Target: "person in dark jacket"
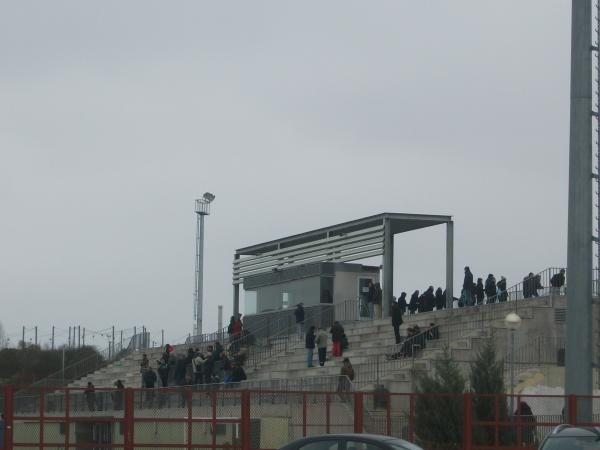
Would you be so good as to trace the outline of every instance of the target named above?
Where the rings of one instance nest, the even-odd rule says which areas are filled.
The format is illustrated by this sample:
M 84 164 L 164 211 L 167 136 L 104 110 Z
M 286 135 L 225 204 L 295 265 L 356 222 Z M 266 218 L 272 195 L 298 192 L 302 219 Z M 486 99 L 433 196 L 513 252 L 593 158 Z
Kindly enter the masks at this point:
M 396 344 L 400 343 L 401 339 L 400 333 L 399 329 L 403 322 L 402 316 L 402 312 L 400 306 L 396 301 L 392 305 L 391 312 L 392 320 L 392 324 L 394 331 Z
M 422 312 L 428 312 L 433 311 L 433 308 L 435 304 L 434 286 L 429 286 L 427 290 L 424 293 L 422 297 Z
M 507 286 L 507 282 L 505 276 L 501 276 L 500 282 L 499 280 L 497 284 L 497 289 L 499 298 L 499 302 L 506 302 L 508 298 Z
M 565 269 L 561 269 L 559 273 L 554 274 L 551 278 L 550 282 L 552 289 L 552 293 L 559 294 L 560 294 L 561 289 L 565 284 Z
M 228 340 L 230 344 L 233 340 L 233 327 L 235 322 L 235 318 L 233 315 L 230 317 L 230 321 L 227 328 Z
M 412 294 L 408 307 L 410 314 L 415 314 L 416 312 L 419 308 L 419 290 L 417 290 Z
M 342 356 L 343 349 L 342 348 L 343 337 L 345 333 L 343 326 L 336 320 L 330 330 L 332 337 L 333 346 L 332 353 L 334 357 Z
M 402 316 L 403 315 L 406 313 L 408 306 L 406 299 L 406 292 L 402 292 L 397 302 L 400 308 L 401 312 Z
M 87 387 L 84 392 L 88 409 L 91 413 L 92 412 L 96 410 L 96 408 L 95 387 L 92 382 L 88 382 Z
M 485 288 L 484 288 L 487 300 L 487 303 L 495 303 L 496 299 L 496 293 L 497 289 L 496 285 L 496 281 L 493 275 L 494 274 L 488 274 L 488 276 L 485 282 Z
M 446 299 L 441 288 L 442 287 L 438 287 L 435 293 L 435 302 L 436 310 L 441 310 L 445 308 L 446 306 Z
M 439 331 L 439 327 L 433 322 L 429 324 L 429 330 L 428 328 L 426 339 L 429 340 L 439 340 L 440 336 Z
M 168 363 L 169 358 L 168 355 L 163 355 L 159 361 L 158 359 L 158 374 L 161 380 L 162 387 L 168 387 L 169 367 L 169 361 Z
M 541 283 L 541 275 L 539 274 L 534 276 L 532 281 L 531 284 L 532 289 L 531 290 L 531 295 L 537 297 L 539 296 L 538 290 L 540 290 L 544 288 L 542 284 Z
M 300 339 L 304 336 L 304 332 L 305 312 L 303 307 L 303 303 L 299 303 L 298 305 L 297 303 L 294 313 L 296 324 L 299 339 Z
M 524 425 L 521 430 L 521 442 L 518 443 L 519 446 L 532 447 L 538 447 L 538 442 L 536 428 L 536 419 L 530 406 L 525 402 L 521 400 L 514 415 L 520 423 L 528 423 L 528 425 Z
M 375 319 L 381 318 L 382 293 L 381 285 L 378 281 L 374 286 L 373 307 L 373 318 L 377 318 Z
M 232 367 L 231 378 L 231 382 L 236 383 L 238 383 L 246 380 L 248 378 L 247 377 L 243 368 L 237 362 L 233 362 Z
M 123 409 L 123 405 L 124 391 L 125 387 L 121 380 L 120 379 L 116 381 L 114 385 L 116 390 L 112 392 L 113 406 L 116 411 L 117 410 L 121 410 Z
M 306 335 L 305 342 L 305 347 L 307 350 L 307 367 L 313 367 L 313 355 L 315 347 L 315 341 L 316 337 L 315 330 L 315 326 L 311 326 L 309 330 Z
M 156 374 L 150 365 L 144 374 L 144 383 L 147 390 L 146 395 L 146 402 L 148 405 L 152 405 L 154 398 L 154 394 L 153 389 L 154 389 L 157 378 Z
M 530 272 L 526 277 L 524 277 L 522 285 L 523 286 L 522 290 L 524 299 L 525 298 L 530 298 L 532 295 L 533 287 L 532 283 L 534 283 L 535 282 L 533 273 Z
M 485 293 L 483 282 L 482 278 L 478 278 L 475 290 L 476 304 L 479 305 L 483 304 Z
M 367 305 L 369 318 L 372 319 L 374 318 L 374 305 L 373 303 L 375 295 L 375 288 L 374 284 L 371 279 L 370 281 L 369 279 L 368 286 L 368 292 L 366 298 Z
M 472 291 L 473 285 L 473 275 L 470 270 L 470 269 L 467 265 L 464 270 L 465 274 L 464 278 L 463 287 L 465 299 L 465 305 L 471 306 L 473 302 L 473 295 Z

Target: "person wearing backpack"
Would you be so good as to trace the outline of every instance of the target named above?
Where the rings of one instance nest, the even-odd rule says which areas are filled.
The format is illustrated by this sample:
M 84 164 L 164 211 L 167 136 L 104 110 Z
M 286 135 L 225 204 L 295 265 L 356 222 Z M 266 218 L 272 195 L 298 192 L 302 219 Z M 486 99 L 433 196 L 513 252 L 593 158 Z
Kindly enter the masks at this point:
M 328 337 L 325 329 L 319 329 L 316 340 L 316 344 L 318 349 L 318 355 L 319 363 L 320 367 L 324 367 L 326 359 L 328 341 Z

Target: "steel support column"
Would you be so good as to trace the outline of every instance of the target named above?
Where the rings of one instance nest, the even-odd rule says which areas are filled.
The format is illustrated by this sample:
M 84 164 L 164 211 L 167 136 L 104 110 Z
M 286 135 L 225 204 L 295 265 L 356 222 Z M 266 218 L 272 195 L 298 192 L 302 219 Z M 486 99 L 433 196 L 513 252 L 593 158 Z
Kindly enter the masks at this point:
M 567 263 L 569 280 L 567 310 L 567 331 L 565 393 L 569 395 L 592 395 L 592 306 L 591 302 L 592 274 L 592 93 L 592 66 L 591 43 L 592 0 L 572 0 L 571 80 L 569 170 L 568 247 Z M 591 421 L 592 417 L 591 402 L 580 400 L 577 411 L 579 420 Z
M 233 283 L 233 315 L 236 316 L 239 312 L 239 306 L 240 288 L 240 284 Z M 234 258 L 237 260 L 241 257 L 237 253 Z
M 453 287 L 454 265 L 454 233 L 453 231 L 454 227 L 453 221 L 446 222 L 446 308 L 453 308 Z
M 392 233 L 390 220 L 387 217 L 384 221 L 384 242 L 383 265 L 383 287 L 382 310 L 382 316 L 385 317 L 389 316 L 389 311 L 393 296 L 394 252 L 394 237 Z

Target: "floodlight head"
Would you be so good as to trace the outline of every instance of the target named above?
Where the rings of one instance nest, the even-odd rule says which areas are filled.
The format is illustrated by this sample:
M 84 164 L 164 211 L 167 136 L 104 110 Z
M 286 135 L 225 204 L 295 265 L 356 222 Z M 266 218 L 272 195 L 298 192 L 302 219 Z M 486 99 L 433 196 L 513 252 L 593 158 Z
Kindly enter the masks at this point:
M 203 199 L 205 200 L 209 203 L 213 201 L 215 199 L 215 195 L 211 193 L 207 192 L 205 194 L 204 192 Z
M 520 327 L 521 323 L 521 318 L 518 314 L 511 312 L 505 317 L 505 324 L 507 328 L 513 331 L 518 329 Z

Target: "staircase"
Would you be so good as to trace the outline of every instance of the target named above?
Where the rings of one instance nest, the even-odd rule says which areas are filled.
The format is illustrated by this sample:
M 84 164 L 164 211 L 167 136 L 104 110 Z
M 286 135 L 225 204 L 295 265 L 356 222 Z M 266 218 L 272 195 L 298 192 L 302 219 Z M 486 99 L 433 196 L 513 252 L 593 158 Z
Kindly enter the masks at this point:
M 401 333 L 405 334 L 406 328 L 417 325 L 423 330 L 432 322 L 439 326 L 440 339 L 426 341 L 426 347 L 416 353 L 414 358 L 389 359 L 387 355 L 397 352 L 400 348 L 394 345 L 394 333 L 389 319 L 343 323 L 350 347 L 342 357 L 349 357 L 355 372 L 355 384 L 359 389 L 371 390 L 380 383 L 393 392 L 410 392 L 414 390 L 415 373 L 431 371 L 436 360 L 444 356 L 444 347 L 448 348 L 453 359 L 459 362 L 466 374 L 485 338 L 493 334 L 498 344 L 499 353 L 504 355 L 506 351 L 507 334 L 504 324 L 504 317 L 518 306 L 518 313 L 523 321 L 519 332 L 525 339 L 529 336 L 538 336 L 542 331 L 548 336 L 550 323 L 555 319 L 555 303 L 559 307 L 564 298 L 553 298 L 549 296 L 511 302 L 499 303 L 481 306 L 429 312 L 404 317 Z M 301 341 L 288 344 L 286 349 L 263 360 L 246 369 L 249 379 L 292 379 L 319 376 L 332 376 L 340 373 L 343 358 L 329 357 L 324 367 L 318 367 L 315 355 L 314 368 L 307 368 L 306 351 Z M 558 328 L 553 326 L 555 333 Z

